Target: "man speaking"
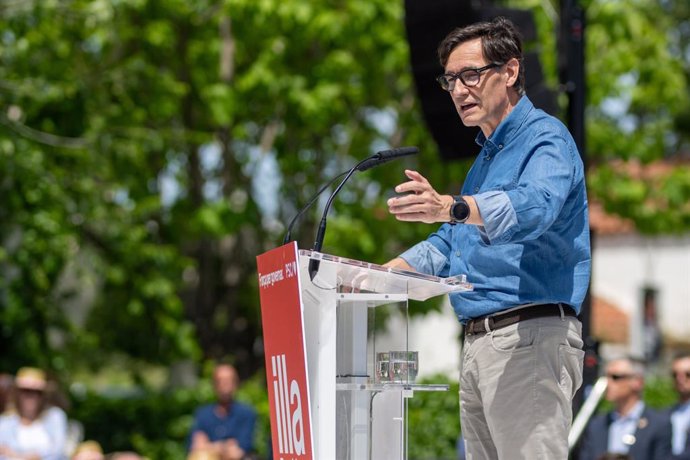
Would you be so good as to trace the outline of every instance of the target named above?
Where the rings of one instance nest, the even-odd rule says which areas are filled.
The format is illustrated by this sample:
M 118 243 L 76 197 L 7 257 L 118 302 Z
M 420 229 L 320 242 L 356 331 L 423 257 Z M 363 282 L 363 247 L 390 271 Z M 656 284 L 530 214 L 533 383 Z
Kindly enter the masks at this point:
M 401 195 L 388 200 L 389 211 L 400 221 L 442 223 L 437 231 L 386 265 L 441 276 L 466 275 L 475 288 L 472 292 L 451 294 L 450 299 L 458 318 L 465 326 L 465 344 L 460 382 L 461 420 L 468 459 L 566 459 L 568 455 L 568 434 L 572 417 L 571 401 L 582 380 L 582 338 L 578 314 L 589 283 L 591 264 L 587 200 L 583 164 L 573 139 L 562 122 L 535 108 L 524 92 L 524 75 L 521 40 L 513 24 L 503 17 L 453 30 L 439 45 L 439 57 L 445 73 L 437 78 L 443 90 L 448 91 L 463 124 L 480 128 L 476 141 L 482 147 L 458 196 L 440 195 L 419 172 L 406 170 L 408 180 L 395 188 Z

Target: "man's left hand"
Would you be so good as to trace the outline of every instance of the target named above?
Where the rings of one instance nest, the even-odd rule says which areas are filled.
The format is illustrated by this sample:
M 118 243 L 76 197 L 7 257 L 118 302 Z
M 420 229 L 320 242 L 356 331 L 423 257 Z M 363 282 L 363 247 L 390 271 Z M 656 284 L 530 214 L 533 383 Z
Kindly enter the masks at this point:
M 431 185 L 426 178 L 416 171 L 405 170 L 405 174 L 410 180 L 395 187 L 395 192 L 406 195 L 390 198 L 387 202 L 390 211 L 398 220 L 429 223 L 450 222 L 450 207 L 454 201 L 451 195 L 440 195 Z

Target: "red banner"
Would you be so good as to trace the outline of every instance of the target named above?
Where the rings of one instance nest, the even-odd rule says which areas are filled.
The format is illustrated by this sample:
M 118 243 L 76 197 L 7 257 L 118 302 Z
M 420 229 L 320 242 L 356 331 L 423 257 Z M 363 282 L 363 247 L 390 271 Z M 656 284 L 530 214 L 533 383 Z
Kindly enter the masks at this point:
M 299 276 L 297 243 L 293 242 L 267 252 L 257 257 L 259 284 L 268 393 L 271 412 L 271 426 L 273 453 L 275 459 L 282 460 L 313 459 L 310 410 L 302 309 Z

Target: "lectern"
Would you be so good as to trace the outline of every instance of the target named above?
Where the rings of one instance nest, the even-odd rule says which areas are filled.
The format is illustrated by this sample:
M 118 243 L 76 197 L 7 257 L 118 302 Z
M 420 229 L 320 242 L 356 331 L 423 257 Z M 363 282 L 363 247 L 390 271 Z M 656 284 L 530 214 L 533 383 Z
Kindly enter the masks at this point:
M 271 430 L 274 459 L 400 460 L 407 458 L 407 401 L 417 391 L 447 391 L 448 385 L 422 385 L 414 382 L 414 360 L 397 367 L 394 359 L 376 348 L 376 330 L 372 320 L 377 311 L 395 304 L 406 313 L 408 300 L 424 300 L 450 292 L 472 290 L 464 275 L 448 278 L 441 278 L 321 253 L 299 249 L 294 241 L 262 254 L 257 259 L 269 400 L 271 408 Z M 319 273 L 311 280 L 307 270 L 310 259 L 320 260 Z M 403 331 L 397 354 L 410 355 L 407 334 Z M 408 369 L 402 375 L 395 370 Z

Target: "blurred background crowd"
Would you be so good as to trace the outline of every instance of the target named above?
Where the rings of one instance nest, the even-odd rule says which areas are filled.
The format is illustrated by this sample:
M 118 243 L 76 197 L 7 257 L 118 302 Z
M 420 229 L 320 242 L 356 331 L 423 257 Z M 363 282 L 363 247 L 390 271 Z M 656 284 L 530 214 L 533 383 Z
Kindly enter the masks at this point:
M 106 456 L 98 442 L 85 440 L 83 426 L 78 420 L 68 419 L 66 411 L 68 404 L 56 381 L 49 379 L 43 370 L 31 367 L 21 367 L 15 376 L 4 374 L 0 375 L 0 458 L 10 460 L 103 460 L 107 458 L 111 460 L 139 460 L 143 458 L 133 452 L 112 452 Z
M 79 420 L 69 417 L 69 405 L 55 380 L 49 379 L 43 370 L 31 367 L 21 367 L 14 376 L 7 374 L 0 374 L 0 460 L 142 460 L 146 458 L 132 451 L 105 452 L 101 444 L 94 440 L 86 440 L 84 426 Z M 239 384 L 239 375 L 231 364 L 221 363 L 214 367 L 212 379 L 216 401 L 197 408 L 183 448 L 188 460 L 246 460 L 257 459 L 254 447 L 257 412 L 250 405 L 234 400 Z

